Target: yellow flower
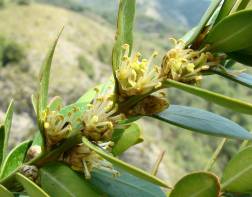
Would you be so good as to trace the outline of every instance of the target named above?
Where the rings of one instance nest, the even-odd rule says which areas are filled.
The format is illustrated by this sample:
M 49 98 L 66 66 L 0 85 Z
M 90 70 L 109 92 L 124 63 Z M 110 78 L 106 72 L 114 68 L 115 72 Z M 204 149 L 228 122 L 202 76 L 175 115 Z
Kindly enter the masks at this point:
M 97 93 L 92 103 L 93 104 L 89 104 L 89 109 L 84 113 L 83 120 L 83 134 L 88 138 L 95 141 L 98 141 L 106 139 L 106 140 L 110 140 L 112 136 L 113 131 L 116 125 L 116 123 L 124 118 L 124 114 L 114 115 L 117 111 L 117 105 L 113 103 L 114 98 L 114 94 L 108 94 L 108 92 L 102 92 L 100 93 L 99 89 L 94 89 L 98 92 Z
M 141 55 L 140 53 L 136 53 L 133 57 L 129 57 L 129 45 L 124 43 L 123 47 L 125 50 L 124 57 L 123 55 L 121 66 L 120 64 L 118 70 L 116 70 L 116 76 L 118 80 L 119 84 L 120 92 L 122 96 L 126 96 L 139 95 L 145 94 L 156 88 L 160 87 L 162 85 L 161 83 L 161 79 L 159 78 L 160 72 L 160 68 L 156 65 L 152 66 L 152 59 L 157 56 L 157 52 L 153 53 L 149 60 L 145 59 L 140 59 Z
M 46 140 L 46 143 L 48 147 L 49 148 L 54 145 L 58 143 L 62 140 L 65 139 L 72 130 L 71 121 L 72 123 L 71 117 L 72 119 L 72 115 L 71 113 L 66 117 L 65 117 L 57 111 L 51 111 L 48 106 L 43 114 L 44 120 L 44 128 Z
M 171 79 L 182 82 L 187 83 L 195 83 L 200 80 L 202 79 L 201 72 L 207 70 L 211 67 L 213 66 L 217 66 L 219 63 L 219 59 L 214 57 L 213 56 L 210 52 L 202 52 L 206 49 L 204 48 L 199 51 L 195 51 L 192 49 L 186 49 L 185 47 L 185 43 L 181 40 L 170 39 L 174 43 L 174 48 L 173 48 L 167 52 L 163 59 L 161 71 L 161 77 L 164 78 Z
M 102 170 L 109 172 L 116 176 L 117 174 L 118 176 L 118 171 L 114 170 L 112 164 L 104 159 L 96 153 L 83 144 L 79 144 L 66 153 L 64 155 L 63 161 L 64 161 L 71 166 L 73 170 L 84 172 L 85 178 L 87 179 L 91 178 L 91 174 L 92 170 L 96 168 Z M 114 144 L 111 142 L 107 142 L 105 143 L 98 143 L 98 146 L 103 149 L 107 151 L 110 151 L 110 146 Z

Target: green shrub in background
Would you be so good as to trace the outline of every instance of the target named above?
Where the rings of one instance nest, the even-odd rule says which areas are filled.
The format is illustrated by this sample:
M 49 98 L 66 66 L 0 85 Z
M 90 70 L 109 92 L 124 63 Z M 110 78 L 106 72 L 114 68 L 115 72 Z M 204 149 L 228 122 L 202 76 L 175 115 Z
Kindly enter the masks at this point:
M 108 45 L 110 44 L 104 43 L 98 48 L 97 53 L 98 57 L 100 61 L 106 64 L 110 64 L 111 62 L 111 54 L 112 46 Z
M 23 59 L 25 58 L 25 49 L 19 44 L 13 41 L 6 40 L 5 38 L 1 37 L 0 38 L 0 64 L 1 66 L 5 66 L 10 63 L 18 63 Z
M 87 74 L 89 78 L 93 79 L 95 75 L 95 72 L 92 64 L 87 59 L 84 55 L 80 55 L 78 58 L 78 60 L 79 68 Z
M 30 5 L 32 2 L 32 0 L 16 0 L 16 3 L 20 5 Z
M 0 8 L 5 6 L 5 0 L 0 0 Z

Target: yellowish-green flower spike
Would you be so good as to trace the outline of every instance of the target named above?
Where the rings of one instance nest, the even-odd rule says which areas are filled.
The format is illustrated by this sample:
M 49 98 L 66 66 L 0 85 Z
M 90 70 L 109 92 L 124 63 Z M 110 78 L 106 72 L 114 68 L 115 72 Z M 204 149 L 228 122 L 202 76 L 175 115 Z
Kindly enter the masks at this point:
M 63 159 L 66 163 L 70 165 L 72 169 L 77 171 L 84 172 L 85 178 L 87 179 L 91 178 L 91 173 L 94 168 L 95 168 L 109 172 L 116 176 L 117 174 L 118 176 L 118 171 L 114 170 L 112 164 L 104 159 L 96 153 L 83 144 L 79 144 L 72 148 L 71 150 L 64 154 L 64 158 Z M 98 144 L 101 148 L 107 151 L 109 151 L 112 142 L 105 142 L 107 143 L 102 143 Z
M 64 139 L 67 138 L 67 137 L 72 130 L 71 121 L 72 123 L 71 117 L 72 119 L 72 112 L 67 115 L 69 116 L 65 117 L 63 115 L 59 114 L 59 111 L 51 111 L 48 107 L 44 112 L 43 116 L 44 120 L 44 128 L 46 140 L 46 144 L 49 149 L 54 145 L 57 144 Z
M 171 40 L 174 44 L 174 48 L 173 48 L 167 52 L 163 59 L 160 77 L 164 79 L 170 79 L 178 81 L 185 83 L 192 84 L 196 83 L 202 79 L 201 72 L 204 71 L 209 70 L 210 67 L 218 66 L 219 62 L 219 58 L 214 57 L 210 52 L 204 52 L 205 48 L 199 51 L 195 51 L 191 49 L 187 49 L 185 48 L 185 44 L 182 40 L 178 40 L 178 41 L 172 38 Z
M 118 106 L 114 103 L 114 95 L 112 94 L 108 94 L 108 92 L 100 92 L 99 89 L 96 89 L 96 95 L 92 103 L 88 107 L 90 108 L 84 113 L 83 120 L 83 135 L 85 136 L 91 140 L 96 141 L 106 140 L 108 141 L 112 138 L 112 134 L 117 122 L 125 118 L 123 114 L 115 115 L 114 115 L 117 111 Z
M 152 59 L 156 57 L 158 52 L 154 52 L 148 60 L 146 59 L 141 59 L 141 55 L 140 53 L 136 53 L 133 57 L 129 57 L 129 45 L 124 43 L 123 47 L 125 51 L 121 64 L 116 72 L 116 76 L 118 80 L 120 93 L 122 97 L 126 97 L 136 95 L 140 95 L 145 94 L 156 88 L 158 88 L 162 85 L 160 77 L 160 67 L 156 65 L 152 65 Z

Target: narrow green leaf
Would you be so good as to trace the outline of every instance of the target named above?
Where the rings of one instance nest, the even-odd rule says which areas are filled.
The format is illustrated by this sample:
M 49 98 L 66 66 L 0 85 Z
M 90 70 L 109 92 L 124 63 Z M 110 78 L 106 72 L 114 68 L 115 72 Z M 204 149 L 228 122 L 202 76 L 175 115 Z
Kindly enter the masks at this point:
M 170 105 L 169 108 L 160 113 L 153 116 L 153 117 L 158 119 L 180 127 L 205 134 L 224 137 L 240 139 L 244 140 L 245 139 L 252 139 L 252 134 L 247 131 L 243 128 L 234 122 L 216 114 L 206 111 L 190 107 L 175 105 Z
M 192 173 L 184 177 L 179 181 L 176 184 L 169 197 L 216 197 L 220 196 L 220 187 L 218 178 L 214 175 L 210 173 L 202 172 L 195 172 L 197 173 Z
M 64 29 L 62 29 L 57 37 L 53 43 L 53 44 L 49 50 L 45 58 L 42 66 L 40 72 L 39 81 L 39 85 L 37 106 L 37 112 L 39 126 L 41 123 L 41 115 L 47 106 L 48 102 L 48 92 L 50 76 L 51 65 L 55 49 L 60 36 L 63 30 Z
M 190 41 L 192 37 L 195 33 L 196 32 L 198 31 L 198 27 L 196 27 L 198 26 L 194 27 L 188 31 L 185 35 L 184 34 L 182 38 L 181 38 L 184 42 L 185 43 L 191 44 Z
M 241 73 L 237 75 L 234 74 L 233 75 L 231 70 L 227 70 L 227 72 L 226 72 L 219 70 L 216 70 L 212 71 L 216 74 L 217 74 L 231 80 L 236 82 L 247 87 L 252 88 L 252 76 L 246 73 Z
M 97 92 L 96 93 L 95 89 L 98 89 L 100 94 L 101 93 L 108 91 L 110 87 L 113 91 L 114 87 L 114 79 L 111 79 L 105 83 L 99 85 L 94 88 L 93 88 L 89 90 L 82 96 L 78 99 L 76 103 L 91 103 L 95 96 L 96 96 Z
M 103 191 L 111 197 L 161 197 L 165 197 L 165 195 L 163 191 L 157 186 L 148 182 L 138 178 L 124 171 L 120 170 L 117 171 L 121 172 L 119 176 L 115 177 L 111 174 L 107 172 L 99 170 L 94 170 L 92 173 L 92 179 L 90 180 L 91 184 Z
M 63 105 L 63 99 L 59 96 L 55 96 L 55 98 L 54 96 L 48 105 L 50 109 L 50 110 L 54 111 L 58 111 Z
M 14 195 L 4 187 L 5 186 L 0 185 L 0 196 L 3 197 L 14 197 Z
M 96 94 L 96 91 L 93 89 L 95 88 L 88 90 L 84 95 L 79 98 L 76 102 L 77 103 L 85 102 L 86 103 L 91 103 Z M 100 87 L 99 85 L 98 88 Z
M 118 13 L 117 22 L 117 30 L 115 39 L 115 43 L 113 48 L 112 57 L 112 62 L 113 72 L 115 75 L 115 72 L 121 63 L 123 48 L 122 50 L 122 45 L 127 43 L 130 47 L 130 51 L 131 53 L 133 42 L 133 28 L 134 24 L 135 8 L 135 0 L 120 0 Z
M 37 102 L 38 100 L 35 95 L 32 94 L 31 97 L 31 102 L 35 113 L 37 116 Z
M 242 101 L 238 99 L 232 98 L 213 92 L 206 90 L 193 86 L 182 83 L 172 80 L 168 80 L 163 83 L 164 87 L 172 87 L 177 88 L 184 91 L 192 94 L 199 97 L 203 98 L 203 99 L 227 108 L 241 113 L 248 114 L 252 115 L 252 104 Z
M 33 138 L 32 146 L 35 145 L 42 146 L 43 144 L 43 140 L 40 132 L 38 131 L 36 131 Z
M 216 24 L 221 21 L 224 17 L 228 16 L 230 12 L 235 4 L 237 0 L 224 0 L 224 1 L 218 16 L 215 22 L 215 24 Z
M 16 176 L 17 181 L 23 186 L 26 191 L 30 196 L 31 197 L 49 197 L 49 195 L 38 186 L 32 181 L 20 173 L 17 173 Z
M 32 142 L 33 141 L 27 140 L 29 141 L 25 141 L 18 145 L 14 148 L 12 150 L 8 155 L 4 161 L 4 162 L 1 169 L 1 179 L 9 175 L 13 172 L 19 167 L 23 164 L 27 151 L 30 146 Z
M 222 187 L 224 191 L 227 191 L 241 193 L 252 193 L 252 187 L 251 189 L 252 181 L 252 146 L 251 146 L 244 149 L 232 158 L 231 160 L 226 166 L 223 173 L 222 182 Z
M 232 52 L 227 54 L 230 58 L 238 62 L 248 66 L 252 66 L 252 54 L 246 54 L 246 51 L 245 53 L 241 50 L 239 51 Z
M 236 11 L 238 11 L 242 10 L 246 8 L 250 1 L 251 0 L 241 0 L 239 5 Z
M 165 182 L 150 174 L 149 174 L 142 170 L 124 162 L 108 154 L 101 149 L 90 142 L 89 141 L 87 138 L 83 137 L 82 140 L 84 144 L 101 156 L 116 166 L 120 168 L 125 170 L 133 175 L 134 175 L 145 180 L 160 186 L 170 188 Z
M 50 163 L 40 168 L 39 173 L 40 171 L 41 187 L 52 197 L 98 197 L 102 196 L 99 192 L 94 189 L 84 178 L 77 173 L 75 172 L 69 167 L 63 164 L 58 162 L 53 162 L 55 163 Z
M 251 38 L 252 30 L 252 22 L 251 24 L 252 16 L 252 10 L 243 10 L 245 11 L 240 11 L 230 15 L 221 21 L 215 26 L 211 29 L 206 38 L 204 42 L 210 44 L 210 50 L 214 51 L 225 52 L 231 52 L 239 50 L 250 47 L 252 42 L 252 36 Z
M 11 127 L 13 114 L 13 108 L 14 104 L 13 99 L 10 103 L 5 115 L 4 126 L 4 134 L 1 136 L 4 136 L 4 138 L 1 138 L 0 141 L 1 141 L 0 143 L 2 147 L 1 151 L 2 151 L 0 159 L 1 159 L 1 163 L 3 161 L 7 154 L 8 144 Z
M 189 40 L 188 38 L 186 44 L 187 46 L 191 44 L 192 44 L 199 35 L 209 20 L 212 16 L 213 14 L 216 10 L 222 0 L 212 0 L 211 4 L 210 5 L 205 13 L 201 19 L 199 23 L 195 28 L 192 33 Z
M 116 156 L 121 154 L 129 148 L 134 145 L 143 141 L 141 130 L 139 126 L 137 124 L 133 123 L 134 124 L 131 124 L 129 128 L 125 129 L 120 129 L 116 131 L 114 131 L 113 136 L 114 140 L 116 138 L 115 143 L 112 150 L 113 155 L 115 155 Z M 115 134 L 116 135 L 118 136 L 115 137 Z
M 0 167 L 1 165 L 3 160 L 4 146 L 5 132 L 5 130 L 4 125 L 0 125 Z
M 73 131 L 80 130 L 81 127 L 82 129 L 82 124 L 81 119 L 82 121 L 83 114 L 87 109 L 87 104 L 89 103 L 73 103 L 75 104 L 68 105 L 61 109 L 59 113 L 66 117 L 69 116 L 71 116 L 71 120 L 72 126 Z

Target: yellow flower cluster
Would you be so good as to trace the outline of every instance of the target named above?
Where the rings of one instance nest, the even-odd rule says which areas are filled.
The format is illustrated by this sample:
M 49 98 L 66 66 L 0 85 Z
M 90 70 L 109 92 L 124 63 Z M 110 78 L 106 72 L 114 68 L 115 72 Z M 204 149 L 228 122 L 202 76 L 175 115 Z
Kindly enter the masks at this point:
M 78 144 L 63 156 L 63 161 L 69 164 L 74 170 L 84 172 L 85 178 L 87 179 L 91 178 L 91 173 L 94 168 L 110 172 L 111 173 L 115 176 L 119 174 L 118 171 L 114 170 L 112 164 L 101 157 L 96 153 L 83 144 Z M 111 144 L 111 142 L 106 142 L 108 143 L 98 143 L 98 146 L 106 151 L 110 148 Z
M 157 52 L 154 52 L 151 57 L 147 60 L 148 59 L 141 59 L 141 54 L 137 53 L 132 57 L 129 56 L 129 45 L 124 43 L 123 47 L 125 51 L 121 64 L 116 72 L 116 76 L 119 82 L 120 94 L 125 97 L 129 96 L 146 94 L 155 88 L 162 86 L 160 77 L 159 79 L 160 67 L 156 65 L 153 66 L 152 63 L 153 58 L 157 56 Z
M 192 49 L 186 49 L 185 47 L 185 43 L 181 40 L 170 39 L 174 43 L 174 48 L 173 48 L 167 52 L 163 59 L 161 71 L 161 77 L 166 79 L 170 79 L 178 81 L 185 83 L 193 84 L 202 79 L 201 72 L 207 70 L 212 66 L 214 66 L 218 65 L 219 61 L 217 58 L 213 57 L 213 55 L 209 52 L 204 52 L 204 47 L 201 51 L 196 51 Z
M 107 92 L 101 93 L 99 89 L 95 89 L 97 93 L 92 103 L 93 104 L 89 104 L 89 109 L 84 113 L 83 120 L 83 135 L 87 137 L 89 139 L 95 141 L 105 140 L 109 140 L 111 139 L 114 128 L 117 122 L 125 118 L 123 114 L 114 115 L 117 111 L 117 105 L 114 105 L 113 99 L 113 94 L 108 94 Z
M 53 111 L 48 107 L 47 107 L 43 114 L 45 135 L 46 139 L 46 143 L 49 148 L 56 144 L 67 137 L 72 130 L 71 121 L 72 123 L 72 113 L 71 113 L 67 115 L 69 116 L 65 117 L 57 111 Z

